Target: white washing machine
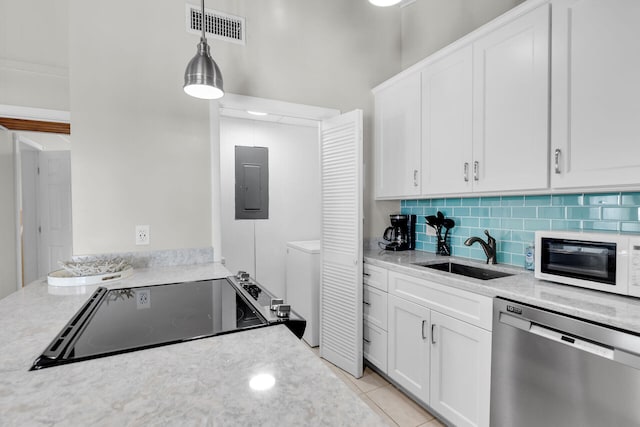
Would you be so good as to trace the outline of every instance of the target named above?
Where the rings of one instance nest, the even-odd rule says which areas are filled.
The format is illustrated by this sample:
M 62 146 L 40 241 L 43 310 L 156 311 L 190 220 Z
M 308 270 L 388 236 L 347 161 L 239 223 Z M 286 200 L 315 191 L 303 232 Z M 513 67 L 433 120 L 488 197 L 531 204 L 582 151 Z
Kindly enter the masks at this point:
M 320 240 L 302 241 L 287 242 L 286 255 L 286 275 L 285 280 L 286 294 L 285 299 L 297 313 L 307 321 L 306 328 L 303 338 L 311 347 L 319 346 L 319 290 L 320 268 Z

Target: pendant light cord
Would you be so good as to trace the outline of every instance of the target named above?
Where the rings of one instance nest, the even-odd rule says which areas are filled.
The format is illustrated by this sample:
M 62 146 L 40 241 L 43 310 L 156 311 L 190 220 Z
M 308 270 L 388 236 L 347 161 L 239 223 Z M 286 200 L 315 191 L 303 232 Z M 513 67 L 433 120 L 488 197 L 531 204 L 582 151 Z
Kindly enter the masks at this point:
M 205 15 L 204 0 L 201 0 L 201 9 L 202 13 L 201 20 L 201 28 L 202 32 L 201 41 L 205 42 L 206 41 L 205 32 Z

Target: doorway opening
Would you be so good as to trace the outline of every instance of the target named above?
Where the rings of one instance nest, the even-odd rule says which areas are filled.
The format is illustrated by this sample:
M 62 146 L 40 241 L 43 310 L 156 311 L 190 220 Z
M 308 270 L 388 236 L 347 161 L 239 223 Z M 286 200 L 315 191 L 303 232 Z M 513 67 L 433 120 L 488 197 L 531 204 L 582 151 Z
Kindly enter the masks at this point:
M 0 297 L 12 292 L 57 268 L 58 261 L 69 259 L 72 253 L 71 220 L 70 141 L 69 112 L 7 105 L 0 105 L 0 129 L 4 129 L 5 135 L 4 141 L 12 159 L 7 165 L 11 171 L 7 171 L 13 190 L 6 193 L 8 200 L 4 200 L 12 209 L 14 219 L 12 229 L 5 230 L 8 236 L 13 234 L 14 266 L 10 275 L 12 279 Z
M 212 153 L 220 155 L 218 170 L 213 160 L 214 176 L 213 187 L 220 186 L 219 199 L 214 193 L 213 201 L 220 200 L 219 217 L 214 207 L 213 224 L 214 255 L 222 256 L 229 271 L 244 270 L 275 295 L 286 299 L 286 254 L 288 242 L 320 240 L 320 171 L 319 126 L 322 120 L 339 115 L 338 110 L 245 96 L 226 94 L 222 100 L 212 104 L 212 124 L 220 126 L 217 134 L 219 145 L 212 148 Z M 269 181 L 255 186 L 265 191 L 256 192 L 252 205 L 268 206 L 268 217 L 264 218 L 253 214 L 239 218 L 236 211 L 238 200 L 236 193 L 237 186 L 243 186 L 236 159 L 237 151 L 259 149 L 268 152 L 261 169 L 269 172 L 261 179 Z M 253 158 L 250 162 L 252 172 L 260 162 Z M 220 243 L 216 246 L 216 228 L 220 234 Z
M 72 253 L 71 191 L 70 142 L 68 135 L 23 131 L 14 133 L 19 174 L 17 183 L 19 215 L 21 219 L 20 230 L 20 257 L 22 265 L 22 283 L 27 284 L 57 269 L 60 261 L 67 261 L 71 259 Z

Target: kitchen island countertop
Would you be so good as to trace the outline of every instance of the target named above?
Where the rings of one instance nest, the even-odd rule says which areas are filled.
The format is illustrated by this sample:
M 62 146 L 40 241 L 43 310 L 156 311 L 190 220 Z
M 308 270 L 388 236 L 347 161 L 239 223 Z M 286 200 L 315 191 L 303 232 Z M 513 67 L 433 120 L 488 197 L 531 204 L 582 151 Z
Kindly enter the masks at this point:
M 387 425 L 318 358 L 284 326 L 267 327 L 58 366 L 37 371 L 28 371 L 32 363 L 96 288 L 51 288 L 41 279 L 0 300 L 0 338 L 2 345 L 0 356 L 0 424 L 4 426 L 46 425 L 143 426 L 152 425 L 215 426 L 363 425 Z M 226 277 L 230 273 L 220 264 L 198 265 L 141 269 L 129 278 L 109 284 L 109 288 L 129 287 Z M 270 390 L 256 391 L 249 386 L 251 379 L 260 374 L 272 375 L 276 383 Z
M 640 334 L 640 298 L 628 297 L 535 279 L 533 272 L 509 265 L 487 265 L 478 261 L 454 257 L 445 257 L 422 251 L 393 252 L 376 249 L 365 249 L 364 254 L 365 263 L 385 268 L 391 271 L 395 271 L 490 297 L 500 297 L 528 304 L 610 326 L 634 332 Z M 414 265 L 418 263 L 434 263 L 451 261 L 474 266 L 509 272 L 512 276 L 488 280 L 480 280 Z

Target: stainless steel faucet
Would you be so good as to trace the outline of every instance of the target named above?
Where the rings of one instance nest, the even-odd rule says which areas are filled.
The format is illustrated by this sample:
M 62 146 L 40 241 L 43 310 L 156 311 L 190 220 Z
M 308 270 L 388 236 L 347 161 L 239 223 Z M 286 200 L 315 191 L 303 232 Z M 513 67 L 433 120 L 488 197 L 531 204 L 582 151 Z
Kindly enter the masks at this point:
M 468 238 L 464 243 L 467 247 L 477 242 L 481 245 L 487 257 L 486 264 L 496 264 L 496 240 L 489 234 L 488 230 L 483 231 L 489 239 L 486 243 L 482 238 L 476 236 Z

